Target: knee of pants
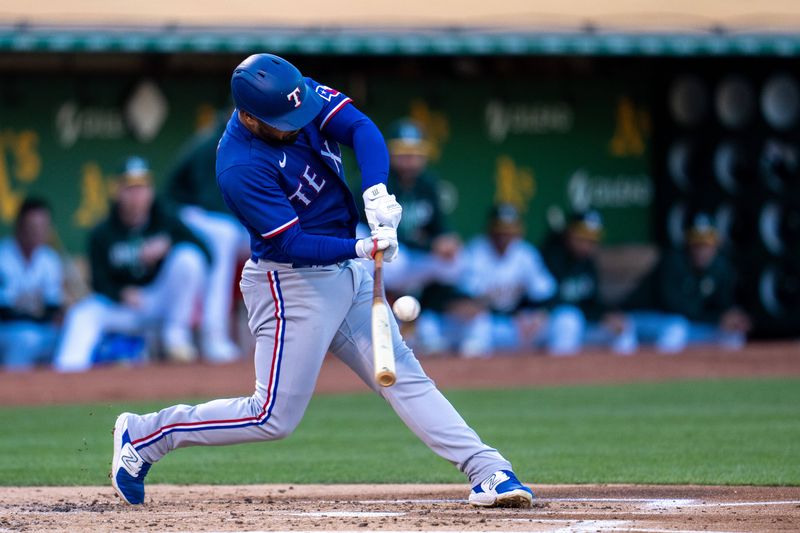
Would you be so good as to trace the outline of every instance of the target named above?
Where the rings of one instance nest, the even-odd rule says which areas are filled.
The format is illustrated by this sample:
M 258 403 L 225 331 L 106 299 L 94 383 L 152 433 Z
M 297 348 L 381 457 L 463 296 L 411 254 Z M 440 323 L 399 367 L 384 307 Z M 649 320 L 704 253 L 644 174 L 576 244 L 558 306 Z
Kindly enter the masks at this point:
M 205 274 L 207 267 L 206 257 L 196 245 L 188 243 L 182 243 L 175 246 L 169 255 L 168 261 L 172 263 L 174 268 L 180 271 L 183 279 L 188 280 L 194 280 L 202 278 Z
M 81 321 L 82 319 L 93 320 L 100 320 L 104 315 L 110 302 L 105 297 L 96 295 L 90 295 L 72 306 L 67 312 L 65 316 L 65 325 L 75 321 Z
M 380 396 L 387 400 L 391 397 L 407 398 L 419 396 L 428 392 L 431 388 L 435 388 L 434 384 L 430 377 L 425 373 L 421 365 L 409 348 L 405 348 L 395 352 L 396 358 L 396 368 L 397 380 L 395 384 L 390 387 L 381 387 L 375 384 L 372 388 L 378 392 Z
M 286 438 L 293 433 L 297 425 L 297 424 L 289 426 L 283 426 L 278 424 L 271 418 L 259 426 L 263 434 L 265 440 L 280 440 Z
M 264 440 L 279 440 L 287 437 L 292 434 L 299 424 L 303 417 L 309 398 L 299 395 L 283 394 L 276 397 L 277 402 L 272 407 L 266 420 L 258 426 L 262 433 Z M 254 396 L 252 401 L 255 406 L 254 409 L 260 410 L 263 403 L 263 397 L 258 396 Z
M 457 336 L 456 342 L 460 353 L 466 357 L 484 356 L 490 353 L 495 347 L 494 329 L 495 330 L 493 318 L 489 313 L 481 313 L 462 325 L 462 327 L 456 329 L 453 334 Z
M 578 308 L 571 306 L 559 306 L 552 311 L 550 318 L 550 323 L 549 330 L 550 338 L 548 344 L 551 351 L 555 353 L 569 353 L 579 350 L 585 329 L 585 318 L 582 312 Z
M 425 351 L 435 352 L 444 350 L 450 347 L 450 343 L 444 331 L 443 318 L 437 313 L 425 311 L 419 316 L 416 322 L 416 326 L 414 332 L 414 342 L 415 346 Z
M 413 383 L 420 383 L 430 380 L 423 370 L 421 365 L 411 349 L 403 342 L 398 345 L 396 342 L 394 349 L 395 351 L 395 362 L 399 380 L 402 375 L 404 382 Z
M 585 327 L 585 318 L 581 310 L 573 306 L 568 306 L 559 306 L 552 310 L 550 315 L 551 327 L 556 331 L 571 335 L 578 333 L 582 333 Z
M 657 348 L 661 351 L 667 353 L 674 353 L 684 350 L 688 341 L 690 326 L 689 320 L 681 316 L 671 316 L 665 320 L 657 340 Z

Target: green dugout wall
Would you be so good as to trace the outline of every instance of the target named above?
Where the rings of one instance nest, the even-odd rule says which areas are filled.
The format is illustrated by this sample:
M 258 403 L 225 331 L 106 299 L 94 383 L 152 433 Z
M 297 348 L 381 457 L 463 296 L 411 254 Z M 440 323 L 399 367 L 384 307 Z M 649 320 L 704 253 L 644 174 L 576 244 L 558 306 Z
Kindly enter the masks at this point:
M 291 57 L 308 74 L 349 94 L 382 128 L 401 116 L 411 116 L 423 124 L 434 143 L 432 166 L 443 181 L 443 191 L 454 228 L 468 237 L 482 229 L 485 212 L 494 201 L 510 201 L 525 211 L 529 237 L 536 242 L 546 233 L 548 220 L 557 220 L 558 212 L 593 205 L 605 213 L 608 243 L 646 242 L 650 237 L 649 213 L 653 195 L 649 166 L 651 115 L 649 98 L 652 88 L 641 61 L 515 58 L 465 58 L 307 57 Z M 6 233 L 19 203 L 28 193 L 44 196 L 53 203 L 58 234 L 68 252 L 82 254 L 86 231 L 106 214 L 113 191 L 113 176 L 124 156 L 140 153 L 151 161 L 159 187 L 182 145 L 218 111 L 228 109 L 228 74 L 244 55 L 189 56 L 73 55 L 30 55 L 4 56 L 0 73 L 0 220 Z M 350 180 L 357 183 L 357 172 L 350 157 Z

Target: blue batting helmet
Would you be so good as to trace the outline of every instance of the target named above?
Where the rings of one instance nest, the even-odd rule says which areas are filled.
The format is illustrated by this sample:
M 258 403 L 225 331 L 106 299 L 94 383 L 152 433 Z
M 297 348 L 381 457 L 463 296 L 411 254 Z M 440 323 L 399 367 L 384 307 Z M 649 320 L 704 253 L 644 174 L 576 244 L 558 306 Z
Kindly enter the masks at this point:
M 307 85 L 299 70 L 283 58 L 270 54 L 263 53 L 250 56 L 237 66 L 231 78 L 231 88 L 234 101 L 238 108 L 249 113 L 268 125 L 282 131 L 294 131 L 303 127 L 316 117 L 322 107 L 322 101 L 313 88 Z

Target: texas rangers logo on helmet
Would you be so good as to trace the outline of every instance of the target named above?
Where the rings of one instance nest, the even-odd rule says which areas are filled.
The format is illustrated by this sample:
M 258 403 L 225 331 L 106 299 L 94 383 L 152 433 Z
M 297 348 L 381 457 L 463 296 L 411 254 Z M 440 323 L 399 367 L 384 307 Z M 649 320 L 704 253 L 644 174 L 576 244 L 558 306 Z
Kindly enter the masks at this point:
M 300 94 L 301 88 L 298 86 L 291 92 L 287 95 L 287 100 L 294 101 L 294 107 L 296 108 L 300 106 L 301 105 Z

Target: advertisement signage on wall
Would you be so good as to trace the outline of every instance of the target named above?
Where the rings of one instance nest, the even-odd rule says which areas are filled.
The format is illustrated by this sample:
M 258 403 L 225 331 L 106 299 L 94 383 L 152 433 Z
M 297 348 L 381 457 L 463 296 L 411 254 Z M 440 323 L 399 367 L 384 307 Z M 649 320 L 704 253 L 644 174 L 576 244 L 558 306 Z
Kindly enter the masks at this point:
M 383 128 L 398 118 L 409 116 L 421 123 L 432 143 L 431 167 L 442 180 L 441 192 L 454 228 L 467 237 L 483 230 L 484 214 L 493 202 L 512 202 L 524 212 L 529 238 L 537 242 L 548 232 L 548 213 L 596 207 L 604 214 L 609 244 L 649 241 L 649 211 L 653 193 L 649 170 L 650 115 L 646 103 L 647 87 L 625 80 L 528 81 L 512 84 L 486 79 L 460 81 L 444 78 L 415 82 L 384 77 L 366 81 L 366 103 L 355 102 Z M 159 187 L 182 146 L 216 111 L 227 109 L 226 76 L 200 75 L 191 78 L 133 76 L 82 76 L 53 74 L 48 76 L 21 76 L 6 84 L 0 103 L 0 219 L 7 233 L 21 199 L 32 193 L 52 201 L 57 231 L 68 252 L 82 253 L 87 231 L 106 215 L 113 192 L 113 179 L 121 161 L 133 153 L 149 159 Z M 351 156 L 347 158 L 350 180 L 357 181 L 357 171 Z

